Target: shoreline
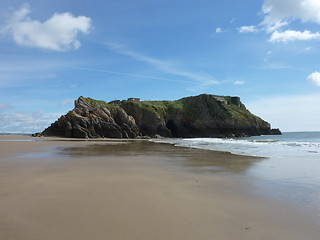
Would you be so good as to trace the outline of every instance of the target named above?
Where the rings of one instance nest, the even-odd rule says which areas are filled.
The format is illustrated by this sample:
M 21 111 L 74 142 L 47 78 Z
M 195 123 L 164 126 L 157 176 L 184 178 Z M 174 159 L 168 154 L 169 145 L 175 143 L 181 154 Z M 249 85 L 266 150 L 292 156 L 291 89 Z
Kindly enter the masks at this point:
M 208 151 L 212 152 L 229 154 L 234 156 L 238 156 L 250 158 L 255 159 L 263 159 L 267 157 L 254 156 L 239 154 L 234 153 L 226 151 L 213 150 L 209 149 L 203 149 L 191 147 L 183 146 L 175 146 L 174 143 L 166 142 L 161 142 L 161 140 L 176 139 L 174 138 L 165 138 L 161 139 L 157 138 L 143 139 L 136 139 L 114 138 L 95 138 L 91 139 L 75 138 L 53 137 L 49 137 L 45 136 L 37 137 L 32 136 L 29 134 L 24 135 L 16 134 L 10 134 L 8 135 L 0 135 L 0 142 L 8 140 L 9 141 L 16 141 L 14 140 L 21 141 L 25 140 L 30 141 L 56 141 L 79 142 L 91 142 L 104 143 L 102 142 L 108 143 L 112 142 L 116 143 L 125 142 L 150 142 L 158 144 L 165 144 L 173 146 L 179 148 L 186 148 L 203 151 Z
M 142 141 L 118 142 L 113 140 L 101 141 L 74 141 L 51 139 L 32 141 L 0 141 L 0 213 L 0 238 L 9 239 L 45 240 L 50 239 L 207 239 L 277 239 L 281 240 L 320 239 L 319 222 L 302 209 L 298 209 L 293 205 L 255 194 L 254 185 L 249 182 L 255 179 L 245 173 L 259 160 L 220 152 L 175 147 L 171 145 Z

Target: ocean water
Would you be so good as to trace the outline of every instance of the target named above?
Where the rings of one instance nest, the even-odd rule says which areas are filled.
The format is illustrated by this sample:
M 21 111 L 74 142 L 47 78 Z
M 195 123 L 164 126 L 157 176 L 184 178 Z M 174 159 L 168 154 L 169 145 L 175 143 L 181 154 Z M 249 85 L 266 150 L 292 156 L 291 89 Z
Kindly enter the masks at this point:
M 211 150 L 229 152 L 235 154 L 262 157 L 279 158 L 291 156 L 294 157 L 313 158 L 315 157 L 320 159 L 320 132 L 286 132 L 281 135 L 258 136 L 242 138 L 197 138 L 175 139 L 156 140 L 156 142 L 162 142 L 174 144 L 176 146 Z
M 286 132 L 282 135 L 260 136 L 241 138 L 228 138 L 224 139 L 218 138 L 201 138 L 179 139 L 170 139 L 156 140 L 156 142 L 161 142 L 173 144 L 176 146 L 227 152 L 240 155 L 262 157 L 260 160 L 254 162 L 250 168 L 245 173 L 257 193 L 296 203 L 303 207 L 308 207 L 312 212 L 315 208 L 320 217 L 320 132 Z

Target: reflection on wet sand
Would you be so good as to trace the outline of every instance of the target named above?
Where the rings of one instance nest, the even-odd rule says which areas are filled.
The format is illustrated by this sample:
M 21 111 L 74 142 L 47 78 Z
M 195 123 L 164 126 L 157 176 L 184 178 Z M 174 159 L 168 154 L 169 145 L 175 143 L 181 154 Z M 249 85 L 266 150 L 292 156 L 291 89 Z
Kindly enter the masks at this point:
M 242 173 L 252 166 L 256 161 L 260 161 L 262 158 L 235 155 L 230 153 L 186 148 L 176 147 L 172 145 L 158 143 L 154 143 L 146 141 L 124 141 L 118 142 L 109 142 L 105 144 L 101 143 L 97 144 L 81 145 L 81 146 L 61 148 L 58 153 L 64 155 L 75 157 L 100 156 L 157 156 L 165 156 L 170 157 L 172 163 L 181 165 L 187 167 L 187 170 L 206 172 L 219 172 Z

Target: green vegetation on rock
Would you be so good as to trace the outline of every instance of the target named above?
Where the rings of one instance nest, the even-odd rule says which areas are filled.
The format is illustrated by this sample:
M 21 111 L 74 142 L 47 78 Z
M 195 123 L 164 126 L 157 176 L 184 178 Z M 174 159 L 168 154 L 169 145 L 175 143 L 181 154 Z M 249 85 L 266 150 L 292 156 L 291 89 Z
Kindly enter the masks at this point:
M 144 110 L 149 111 L 154 113 L 158 116 L 160 117 L 164 117 L 168 112 L 172 112 L 180 110 L 180 111 L 183 110 L 183 103 L 181 100 L 171 101 L 132 101 L 126 100 L 121 102 L 126 103 L 130 103 L 139 107 Z
M 100 107 L 114 108 L 116 108 L 119 106 L 112 104 L 108 103 L 102 100 L 96 100 L 89 97 L 85 98 L 83 98 L 87 104 L 88 103 L 91 107 L 95 108 Z

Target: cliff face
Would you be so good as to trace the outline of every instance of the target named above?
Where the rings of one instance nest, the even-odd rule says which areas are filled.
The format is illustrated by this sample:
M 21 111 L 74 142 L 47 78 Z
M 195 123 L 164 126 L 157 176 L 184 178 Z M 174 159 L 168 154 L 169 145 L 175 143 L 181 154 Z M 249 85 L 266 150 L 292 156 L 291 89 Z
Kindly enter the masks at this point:
M 278 129 L 270 129 L 270 124 L 249 112 L 237 97 L 226 97 L 202 94 L 198 96 L 185 98 L 175 101 L 127 101 L 129 100 L 108 103 L 87 98 L 81 97 L 75 101 L 75 108 L 61 117 L 49 127 L 41 133 L 45 136 L 57 136 L 79 138 L 96 138 L 100 137 L 117 138 L 138 138 L 144 136 L 153 137 L 157 136 L 170 137 L 221 137 L 265 135 L 272 134 L 282 134 Z
M 139 130 L 132 116 L 128 116 L 126 112 L 120 107 L 108 104 L 102 101 L 97 101 L 89 98 L 79 97 L 79 99 L 75 101 L 75 108 L 67 113 L 68 114 L 62 116 L 41 133 L 45 136 L 56 136 L 76 138 L 96 138 L 100 137 L 121 138 L 136 138 L 139 134 Z

